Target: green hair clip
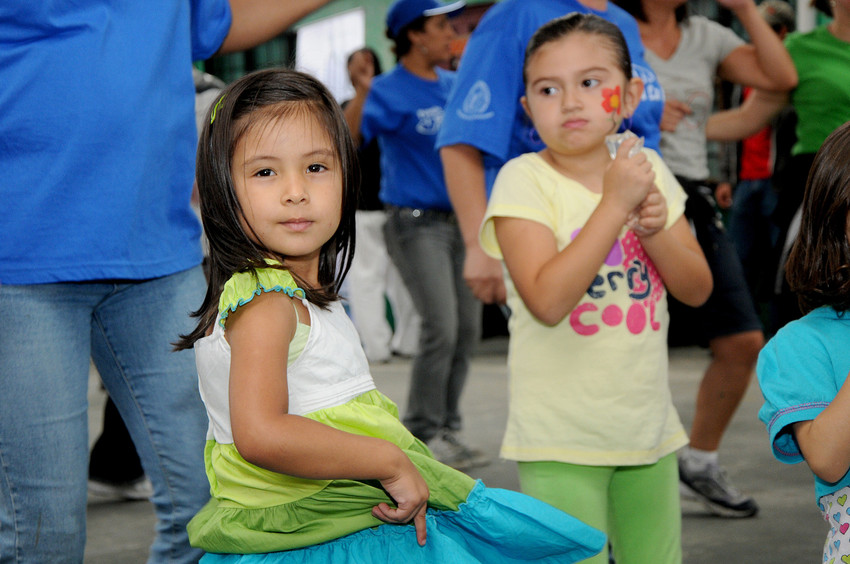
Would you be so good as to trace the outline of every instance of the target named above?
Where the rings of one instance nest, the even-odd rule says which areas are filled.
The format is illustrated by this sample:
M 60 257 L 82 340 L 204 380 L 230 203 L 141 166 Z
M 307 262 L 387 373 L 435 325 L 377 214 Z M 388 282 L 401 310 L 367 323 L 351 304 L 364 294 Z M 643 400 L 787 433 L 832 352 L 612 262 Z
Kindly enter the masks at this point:
M 226 95 L 222 95 L 216 103 L 212 110 L 210 124 L 211 124 L 215 121 L 217 111 L 220 105 L 224 100 Z

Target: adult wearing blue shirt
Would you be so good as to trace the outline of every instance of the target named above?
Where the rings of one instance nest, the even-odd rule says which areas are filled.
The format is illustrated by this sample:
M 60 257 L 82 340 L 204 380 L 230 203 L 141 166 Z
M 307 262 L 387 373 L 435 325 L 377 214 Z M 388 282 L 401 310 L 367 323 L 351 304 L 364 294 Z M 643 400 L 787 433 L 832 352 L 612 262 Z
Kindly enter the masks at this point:
M 196 140 L 192 62 L 223 52 L 246 49 L 267 40 L 329 0 L 153 0 L 146 2 L 77 1 L 73 2 L 3 2 L 0 6 L 0 133 L 0 197 L 4 203 L 0 256 L 0 307 L 8 316 L 0 328 L 0 398 L 0 561 L 79 563 L 84 558 L 88 453 L 87 388 L 91 357 L 129 430 L 154 489 L 153 498 L 158 521 L 150 562 L 191 562 L 201 557 L 189 544 L 184 525 L 209 498 L 202 459 L 207 421 L 199 395 L 192 351 L 173 353 L 171 343 L 195 325 L 188 314 L 201 304 L 206 285 L 201 266 L 200 227 L 190 207 Z
M 525 50 L 529 39 L 543 23 L 571 12 L 593 13 L 617 25 L 625 37 L 630 53 L 634 74 L 644 81 L 644 93 L 634 116 L 624 123 L 625 127 L 644 137 L 646 146 L 657 150 L 660 139 L 659 125 L 663 109 L 663 92 L 654 72 L 644 59 L 644 50 L 635 20 L 623 10 L 605 0 L 503 0 L 489 9 L 472 34 L 462 57 L 456 83 L 446 106 L 444 122 L 437 139 L 449 194 L 462 231 L 466 250 L 464 277 L 476 296 L 486 303 L 504 302 L 505 293 L 500 262 L 485 255 L 478 242 L 478 231 L 483 218 L 489 192 L 498 171 L 505 162 L 521 154 L 541 150 L 544 146 L 518 101 L 524 93 L 522 69 Z
M 450 44 L 455 35 L 447 16 L 462 9 L 464 1 L 444 4 L 434 0 L 395 0 L 387 14 L 387 36 L 394 42 L 398 65 L 374 80 L 363 107 L 359 132 L 366 143 L 377 137 L 381 154 L 381 187 L 379 195 L 387 210 L 387 222 L 384 227 L 389 255 L 396 266 L 422 319 L 419 349 L 413 361 L 411 387 L 404 422 L 414 435 L 427 443 L 439 460 L 460 469 L 469 468 L 486 461 L 481 453 L 464 445 L 457 436 L 461 423 L 459 400 L 468 373 L 469 360 L 480 331 L 480 305 L 462 279 L 463 243 L 443 179 L 440 159 L 433 144 L 443 120 L 443 109 L 455 74 L 441 68 L 451 57 Z

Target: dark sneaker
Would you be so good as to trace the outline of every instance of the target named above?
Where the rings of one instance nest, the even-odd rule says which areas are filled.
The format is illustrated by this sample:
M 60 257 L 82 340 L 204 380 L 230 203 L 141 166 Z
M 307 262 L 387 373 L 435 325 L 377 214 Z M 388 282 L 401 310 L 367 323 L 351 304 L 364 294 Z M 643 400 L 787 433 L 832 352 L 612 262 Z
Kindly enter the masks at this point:
M 687 470 L 685 466 L 680 459 L 679 468 L 680 490 L 684 498 L 695 499 L 703 504 L 711 512 L 721 517 L 744 518 L 755 516 L 759 509 L 757 504 L 751 497 L 743 495 L 729 481 L 724 471 L 717 466 L 711 465 L 703 471 L 695 472 Z
M 486 465 L 490 462 L 490 458 L 480 451 L 467 446 L 459 439 L 456 432 L 448 429 L 443 429 L 434 437 L 428 441 L 427 445 L 437 460 L 458 470 L 467 470 L 472 468 Z

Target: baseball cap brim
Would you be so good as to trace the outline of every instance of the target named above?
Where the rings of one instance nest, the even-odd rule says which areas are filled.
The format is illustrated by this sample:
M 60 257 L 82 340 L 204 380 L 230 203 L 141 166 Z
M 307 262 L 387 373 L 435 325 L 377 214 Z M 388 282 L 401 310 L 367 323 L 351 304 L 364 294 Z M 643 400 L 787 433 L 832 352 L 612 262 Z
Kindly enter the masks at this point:
M 442 5 L 441 6 L 425 10 L 422 15 L 429 17 L 442 14 L 448 14 L 459 11 L 464 8 L 466 3 L 465 0 L 461 0 Z

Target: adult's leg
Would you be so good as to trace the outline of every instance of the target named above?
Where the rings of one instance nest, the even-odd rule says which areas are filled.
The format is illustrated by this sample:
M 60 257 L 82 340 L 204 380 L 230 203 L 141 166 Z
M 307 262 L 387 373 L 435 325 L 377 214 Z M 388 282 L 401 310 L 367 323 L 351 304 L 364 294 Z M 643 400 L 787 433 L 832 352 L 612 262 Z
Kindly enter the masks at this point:
M 372 362 L 381 362 L 390 359 L 390 341 L 392 334 L 386 313 L 386 274 L 389 258 L 386 252 L 383 234 L 383 226 L 387 218 L 383 211 L 356 211 L 356 231 L 357 249 L 348 276 L 349 293 L 348 300 L 353 322 L 358 330 L 367 358 Z
M 610 493 L 611 502 L 609 508 L 610 536 L 617 564 L 641 564 L 650 562 L 660 564 L 678 564 L 682 562 L 681 530 L 681 513 L 678 486 L 678 474 L 676 454 L 672 452 L 654 464 L 628 467 L 618 467 L 611 480 Z
M 96 287 L 77 284 L 49 284 L 22 286 L 0 285 L 0 310 L 5 313 L 5 322 L 0 325 L 0 395 L 2 403 L 0 410 L 0 562 L 65 563 L 82 563 L 84 551 L 87 491 L 88 439 L 87 395 L 90 351 L 89 331 L 92 308 L 98 299 Z
M 759 329 L 715 338 L 709 342 L 712 357 L 699 386 L 690 437 L 690 447 L 705 451 L 714 451 L 718 449 L 725 431 L 748 388 L 758 355 L 764 343 L 763 334 Z
M 609 524 L 609 488 L 615 469 L 611 467 L 582 466 L 550 461 L 518 462 L 518 474 L 522 492 L 545 502 L 608 534 Z M 605 564 L 609 563 L 607 543 L 605 548 L 595 557 L 582 561 L 589 564 Z M 656 562 L 652 558 L 645 562 Z
M 404 420 L 411 432 L 422 440 L 429 441 L 446 425 L 448 388 L 458 340 L 458 303 L 452 274 L 454 262 L 453 225 L 445 219 L 428 214 L 414 215 L 403 208 L 389 210 L 385 231 L 389 254 L 400 273 L 422 319 L 419 349 L 413 363 L 408 405 Z
M 474 295 L 463 277 L 463 269 L 465 254 L 465 249 L 461 233 L 457 225 L 452 224 L 452 246 L 454 290 L 456 294 L 458 327 L 457 342 L 447 386 L 446 409 L 446 427 L 456 431 L 461 430 L 461 416 L 459 407 L 460 397 L 468 375 L 470 360 L 481 336 L 482 304 Z
M 391 352 L 414 357 L 417 351 L 420 333 L 421 320 L 411 297 L 394 263 L 389 259 L 387 267 L 386 281 L 387 291 L 387 298 L 390 304 L 393 315 L 394 329 L 390 345 Z
M 180 335 L 190 332 L 196 322 L 188 315 L 201 304 L 206 286 L 202 268 L 198 266 L 187 271 L 144 282 L 115 285 L 111 293 L 96 310 L 92 326 L 92 355 L 106 387 L 128 428 L 154 490 L 152 500 L 158 518 L 157 536 L 151 549 L 150 561 L 159 562 L 196 562 L 202 553 L 190 547 L 185 528 L 187 523 L 209 498 L 209 487 L 206 479 L 203 458 L 207 419 L 199 394 L 193 351 L 172 352 L 172 344 Z
M 712 272 L 714 288 L 707 302 L 699 308 L 687 308 L 680 311 L 692 313 L 702 335 L 706 338 L 712 351 L 712 359 L 704 374 L 698 393 L 689 446 L 682 451 L 680 458 L 680 479 L 687 491 L 695 495 L 713 511 L 724 516 L 748 517 L 757 514 L 758 507 L 754 500 L 741 494 L 727 481 L 718 463 L 718 448 L 729 423 L 746 391 L 764 339 L 760 321 L 743 273 L 743 269 L 732 242 L 718 218 L 711 201 L 700 186 L 687 186 L 689 198 L 686 207 L 686 214 L 693 223 L 697 238 Z

